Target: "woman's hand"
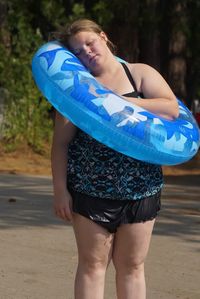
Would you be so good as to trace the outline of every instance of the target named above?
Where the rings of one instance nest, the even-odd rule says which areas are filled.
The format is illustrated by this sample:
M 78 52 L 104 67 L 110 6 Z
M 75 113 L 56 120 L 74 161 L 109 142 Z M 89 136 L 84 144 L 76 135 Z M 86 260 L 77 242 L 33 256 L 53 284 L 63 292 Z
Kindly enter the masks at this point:
M 63 194 L 58 194 L 54 196 L 54 211 L 56 216 L 66 221 L 72 221 L 72 198 L 70 193 L 66 190 L 67 191 Z
M 146 102 L 143 102 L 149 100 L 147 99 L 141 99 L 129 97 L 121 96 L 122 97 L 127 101 L 131 102 L 132 103 L 145 109 L 146 108 L 147 111 L 149 109 L 145 107 L 145 106 Z M 159 112 L 155 113 L 156 115 L 166 119 L 168 120 L 172 120 L 176 117 L 173 118 L 172 116 L 162 113 Z M 150 112 L 154 113 L 153 111 Z M 151 110 L 151 107 L 150 108 Z

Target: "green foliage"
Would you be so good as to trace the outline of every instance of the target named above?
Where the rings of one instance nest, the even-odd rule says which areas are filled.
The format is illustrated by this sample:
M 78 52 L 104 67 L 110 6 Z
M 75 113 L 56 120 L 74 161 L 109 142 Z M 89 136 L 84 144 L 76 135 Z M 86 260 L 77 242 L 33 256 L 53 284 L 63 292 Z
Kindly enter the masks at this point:
M 9 11 L 7 29 L 11 34 L 10 48 L 8 52 L 2 44 L 0 50 L 1 59 L 0 68 L 0 76 L 1 86 L 9 92 L 5 102 L 4 123 L 3 121 L 2 131 L 3 139 L 7 141 L 7 144 L 13 144 L 13 149 L 18 143 L 25 142 L 38 151 L 42 151 L 42 142 L 50 140 L 52 123 L 47 117 L 49 105 L 46 101 L 41 101 L 41 96 L 33 81 L 31 70 L 31 60 L 35 50 L 42 42 L 42 38 L 39 30 L 34 31 L 30 23 L 30 16 L 26 12 L 28 7 L 24 7 L 24 11 L 19 9 L 12 3 Z
M 72 8 L 72 15 L 69 16 L 69 20 L 72 21 L 75 19 L 82 18 L 86 16 L 85 8 L 83 4 L 77 3 L 76 2 Z
M 1 129 L 1 136 L 5 142 L 9 150 L 13 149 L 23 142 L 25 142 L 38 152 L 42 152 L 43 144 L 50 141 L 52 134 L 52 129 L 53 123 L 49 116 L 50 104 L 42 97 L 33 80 L 31 70 L 31 61 L 35 51 L 48 38 L 49 30 L 56 29 L 60 25 L 77 18 L 85 16 L 85 8 L 83 3 L 74 3 L 74 1 L 70 1 L 70 5 L 62 0 L 55 1 L 39 0 L 41 1 L 25 0 L 13 0 L 8 2 L 8 13 L 5 17 L 7 22 L 1 32 L 0 40 L 4 41 L 5 32 L 9 37 L 9 47 L 4 43 L 0 43 L 0 87 L 7 91 L 7 96 L 5 100 L 4 119 Z
M 94 17 L 99 24 L 103 25 L 104 28 L 106 28 L 109 23 L 110 25 L 111 20 L 113 19 L 114 15 L 110 7 L 110 3 L 107 1 L 99 0 L 101 1 L 96 1 L 92 9 L 92 13 Z
M 85 8 L 83 3 L 75 3 L 75 1 L 68 1 L 70 4 L 62 0 L 52 1 L 42 0 L 37 1 L 31 0 L 13 0 L 8 2 L 8 12 L 6 16 L 7 21 L 4 30 L 0 30 L 2 35 L 6 32 L 10 37 L 9 48 L 3 43 L 0 44 L 0 87 L 7 91 L 7 96 L 5 100 L 4 119 L 1 130 L 1 136 L 7 145 L 7 149 L 13 149 L 23 142 L 25 142 L 38 152 L 42 151 L 43 145 L 51 140 L 53 123 L 49 115 L 50 105 L 42 96 L 35 84 L 32 76 L 31 67 L 32 58 L 35 52 L 48 37 L 50 31 L 55 29 L 68 21 L 85 16 Z M 4 36 L 0 36 L 1 41 Z

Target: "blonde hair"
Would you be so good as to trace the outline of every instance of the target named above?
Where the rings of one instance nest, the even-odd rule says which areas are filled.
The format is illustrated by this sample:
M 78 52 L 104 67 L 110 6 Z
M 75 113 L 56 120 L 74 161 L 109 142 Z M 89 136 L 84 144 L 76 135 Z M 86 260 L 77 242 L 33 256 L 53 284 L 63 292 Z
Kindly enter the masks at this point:
M 99 35 L 103 31 L 100 25 L 89 19 L 79 19 L 69 24 L 68 24 L 64 27 L 62 27 L 60 31 L 56 32 L 54 32 L 51 36 L 57 40 L 66 47 L 70 49 L 70 46 L 69 41 L 71 37 L 80 32 L 93 32 Z M 108 39 L 107 41 L 107 45 L 113 54 L 115 54 L 116 50 L 116 46 Z

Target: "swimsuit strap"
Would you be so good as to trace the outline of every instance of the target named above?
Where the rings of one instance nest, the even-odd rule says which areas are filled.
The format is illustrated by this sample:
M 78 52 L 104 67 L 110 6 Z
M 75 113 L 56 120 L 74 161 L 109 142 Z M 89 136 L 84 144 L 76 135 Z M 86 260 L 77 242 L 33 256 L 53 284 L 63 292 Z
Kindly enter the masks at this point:
M 123 67 L 129 80 L 133 87 L 136 92 L 138 92 L 137 89 L 136 85 L 133 79 L 129 69 L 125 63 L 121 63 L 121 64 Z

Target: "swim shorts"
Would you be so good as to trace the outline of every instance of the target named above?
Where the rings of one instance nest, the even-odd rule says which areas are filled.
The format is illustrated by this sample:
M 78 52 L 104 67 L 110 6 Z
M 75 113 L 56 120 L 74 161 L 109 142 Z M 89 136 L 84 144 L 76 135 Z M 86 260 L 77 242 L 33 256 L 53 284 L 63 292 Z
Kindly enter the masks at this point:
M 139 200 L 115 200 L 98 198 L 89 196 L 85 194 L 79 193 L 69 189 L 73 199 L 72 209 L 73 207 L 73 212 L 77 213 L 91 220 L 105 228 L 108 232 L 112 233 L 116 232 L 118 227 L 123 224 L 144 222 L 149 220 L 153 220 L 157 215 L 161 208 L 161 191 L 152 196 Z

